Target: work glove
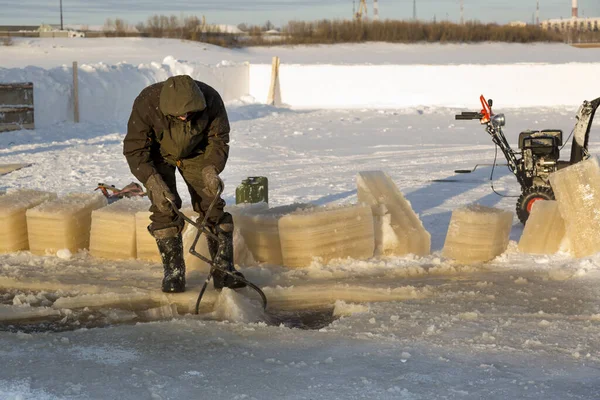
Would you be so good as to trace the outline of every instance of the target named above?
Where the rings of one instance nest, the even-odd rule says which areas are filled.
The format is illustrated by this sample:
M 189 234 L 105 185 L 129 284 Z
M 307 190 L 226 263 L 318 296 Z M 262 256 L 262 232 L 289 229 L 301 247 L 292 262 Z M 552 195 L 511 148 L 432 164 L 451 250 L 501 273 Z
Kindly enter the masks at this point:
M 211 165 L 202 168 L 202 177 L 205 185 L 205 189 L 207 193 L 213 197 L 217 195 L 222 185 L 222 181 L 218 175 L 218 172 L 215 166 Z
M 148 179 L 145 185 L 149 192 L 150 192 L 153 204 L 158 208 L 160 212 L 167 213 L 172 210 L 172 206 L 169 200 L 175 202 L 176 198 L 162 178 L 160 174 L 152 174 Z

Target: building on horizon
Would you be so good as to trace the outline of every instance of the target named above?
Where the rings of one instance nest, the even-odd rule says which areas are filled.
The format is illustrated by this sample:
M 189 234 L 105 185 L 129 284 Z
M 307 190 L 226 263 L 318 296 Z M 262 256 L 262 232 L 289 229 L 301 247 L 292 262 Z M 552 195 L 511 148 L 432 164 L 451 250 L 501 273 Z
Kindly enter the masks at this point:
M 560 32 L 572 30 L 579 31 L 600 31 L 600 17 L 584 18 L 577 17 L 573 17 L 568 19 L 551 19 L 542 21 L 540 25 L 542 29 L 560 31 Z
M 80 31 L 68 28 L 61 30 L 59 25 L 43 24 L 38 26 L 32 25 L 23 25 L 19 26 L 15 25 L 0 25 L 0 37 L 29 37 L 52 38 L 57 38 L 61 37 L 66 38 L 85 37 L 85 33 Z

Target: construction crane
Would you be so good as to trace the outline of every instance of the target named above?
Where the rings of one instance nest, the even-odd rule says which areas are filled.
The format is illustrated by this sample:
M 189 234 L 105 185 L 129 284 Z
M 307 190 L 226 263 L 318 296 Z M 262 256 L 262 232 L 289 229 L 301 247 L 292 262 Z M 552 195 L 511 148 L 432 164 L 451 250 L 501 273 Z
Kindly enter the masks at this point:
M 366 0 L 360 0 L 359 2 L 359 6 L 358 10 L 354 15 L 355 20 L 360 21 L 362 20 L 364 14 L 365 18 L 367 15 L 367 7 Z

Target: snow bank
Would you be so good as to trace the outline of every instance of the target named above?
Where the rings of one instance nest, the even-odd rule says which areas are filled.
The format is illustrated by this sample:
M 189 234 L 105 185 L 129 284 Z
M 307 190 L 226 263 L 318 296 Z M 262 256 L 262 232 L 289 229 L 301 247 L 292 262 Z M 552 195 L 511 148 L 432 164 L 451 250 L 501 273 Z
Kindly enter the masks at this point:
M 93 64 L 80 64 L 79 69 L 79 101 L 81 121 L 102 123 L 111 120 L 126 120 L 129 116 L 134 99 L 145 86 L 167 79 L 171 75 L 187 74 L 212 86 L 219 91 L 225 101 L 237 99 L 247 94 L 248 82 L 248 64 L 236 64 L 224 62 L 216 65 L 206 65 L 177 60 L 169 56 L 160 63 L 141 64 L 137 66 L 125 63 L 109 65 L 103 63 Z M 0 69 L 0 82 L 34 82 L 35 122 L 37 127 L 47 126 L 64 121 L 73 121 L 72 66 L 63 66 L 46 70 L 42 68 L 31 66 L 24 68 Z
M 540 64 L 533 63 L 484 65 L 479 64 L 461 65 L 292 65 L 282 64 L 280 71 L 280 89 L 283 103 L 295 108 L 331 109 L 368 108 L 385 108 L 392 109 L 423 106 L 440 107 L 467 107 L 474 110 L 479 106 L 478 99 L 481 94 L 502 100 L 502 107 L 532 107 L 577 106 L 583 99 L 592 99 L 600 95 L 600 80 L 592 78 L 600 68 L 600 62 L 582 63 Z M 79 89 L 80 121 L 92 122 L 121 121 L 128 118 L 133 100 L 145 86 L 178 74 L 188 74 L 215 87 L 226 101 L 244 98 L 249 95 L 259 102 L 266 102 L 271 80 L 271 65 L 225 62 L 213 65 L 177 60 L 169 55 L 162 62 L 136 65 L 121 63 L 110 65 L 102 63 L 79 65 Z M 65 65 L 47 70 L 37 67 L 0 69 L 0 82 L 15 82 L 32 81 L 34 85 L 35 109 L 35 123 L 40 127 L 63 121 L 71 121 L 73 113 L 72 84 L 72 68 Z

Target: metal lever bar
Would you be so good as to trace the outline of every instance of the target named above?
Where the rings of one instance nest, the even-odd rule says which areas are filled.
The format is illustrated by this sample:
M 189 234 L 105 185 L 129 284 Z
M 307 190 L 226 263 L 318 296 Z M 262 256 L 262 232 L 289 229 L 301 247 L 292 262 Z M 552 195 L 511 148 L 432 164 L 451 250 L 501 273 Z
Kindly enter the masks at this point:
M 172 201 L 169 200 L 174 211 L 186 222 L 197 228 L 197 232 L 189 251 L 189 253 L 197 257 L 211 266 L 210 270 L 207 276 L 197 299 L 195 307 L 195 314 L 199 314 L 199 307 L 201 300 L 209 282 L 212 278 L 214 271 L 218 269 L 228 275 L 244 283 L 258 293 L 262 300 L 264 310 L 267 306 L 267 298 L 263 291 L 257 286 L 245 279 L 215 265 L 214 261 L 205 257 L 196 251 L 196 246 L 200 238 L 203 233 L 207 236 L 217 241 L 218 245 L 217 254 L 220 252 L 223 245 L 216 234 L 206 227 L 210 213 L 224 189 L 224 185 L 221 180 L 217 193 L 209 206 L 201 223 L 194 221 L 181 212 Z
M 462 174 L 467 173 L 471 173 L 475 171 L 478 167 L 483 166 L 508 166 L 508 164 L 490 164 L 487 163 L 483 164 L 476 164 L 475 167 L 469 170 L 470 169 L 462 169 L 456 170 L 453 172 Z

